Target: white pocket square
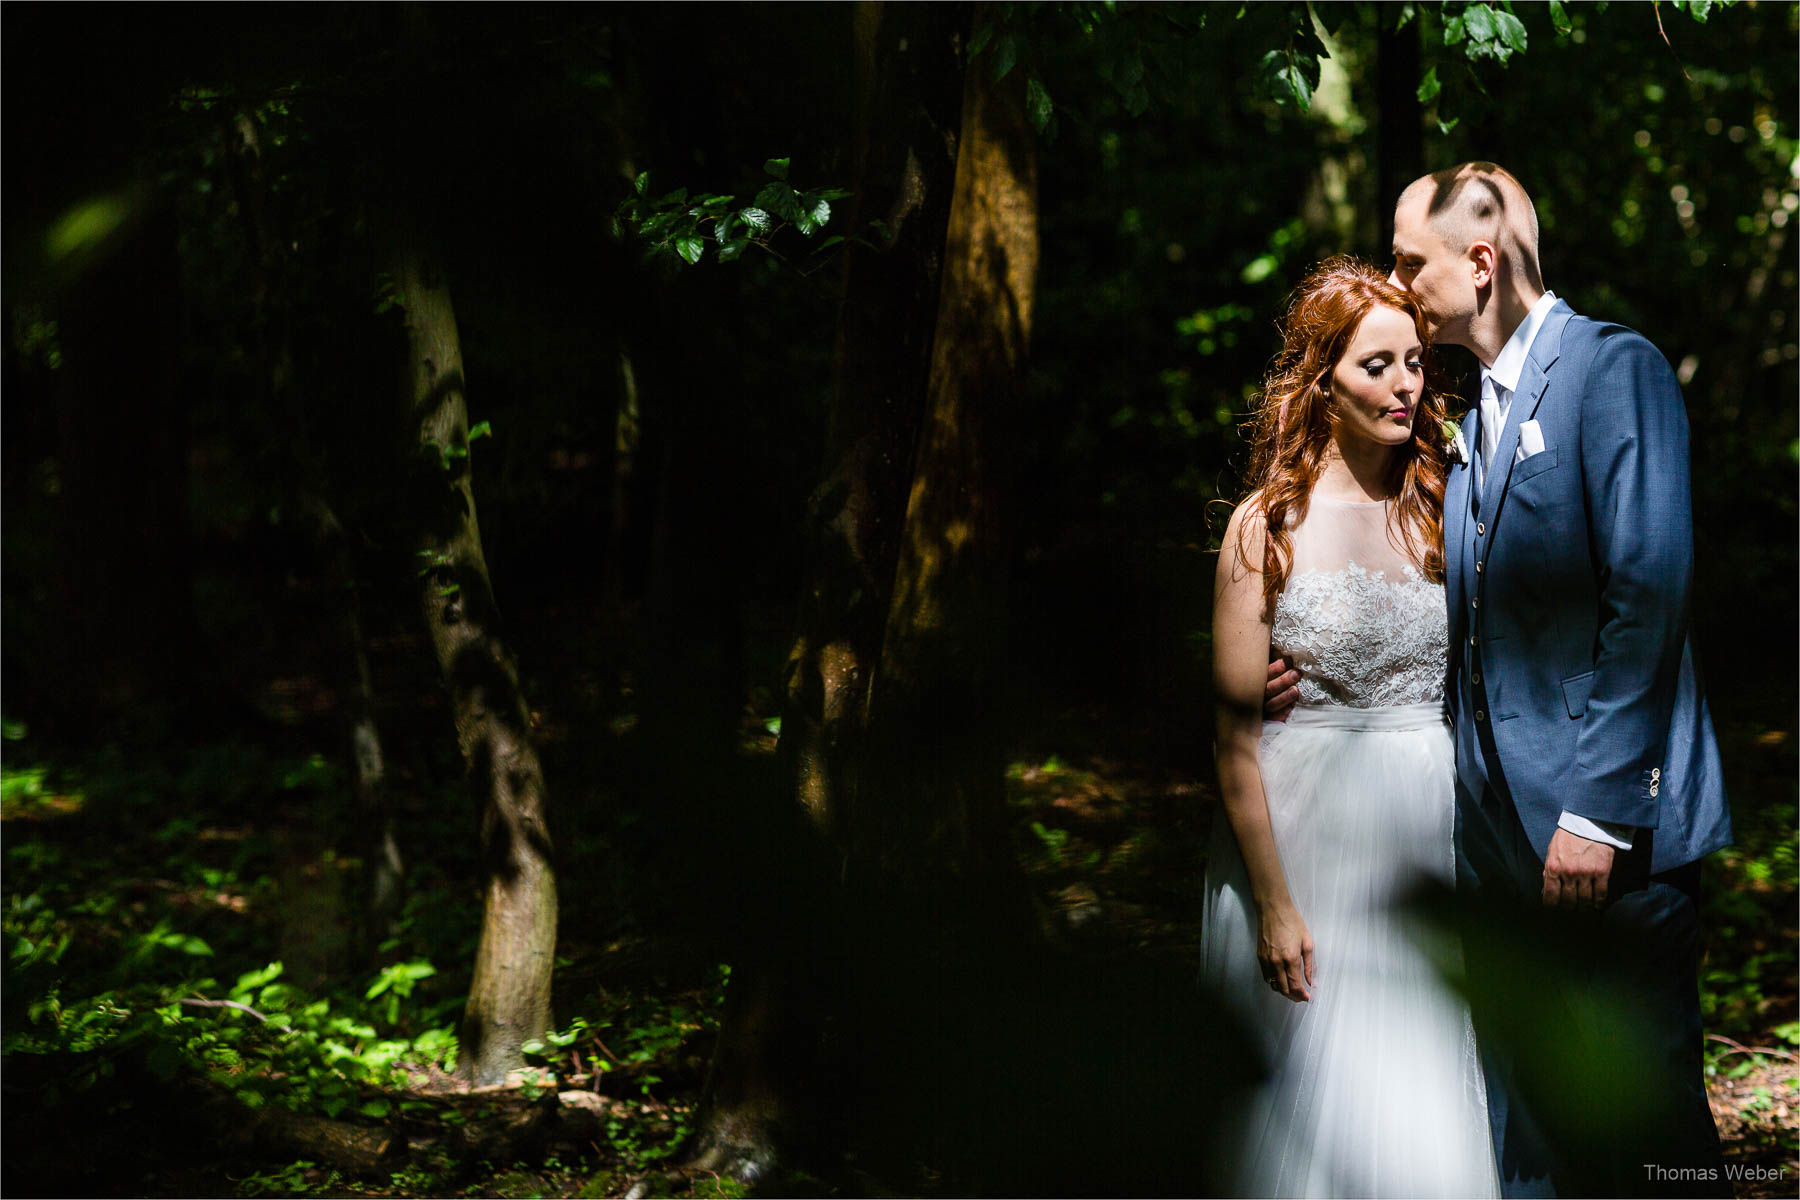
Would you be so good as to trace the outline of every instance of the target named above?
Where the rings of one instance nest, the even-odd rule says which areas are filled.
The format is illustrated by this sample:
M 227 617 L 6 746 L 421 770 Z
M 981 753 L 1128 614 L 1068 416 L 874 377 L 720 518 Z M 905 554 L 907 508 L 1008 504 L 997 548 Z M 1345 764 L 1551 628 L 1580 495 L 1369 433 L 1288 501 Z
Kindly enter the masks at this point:
M 1518 462 L 1542 452 L 1546 448 L 1539 422 L 1530 420 L 1521 423 L 1518 445 L 1514 462 Z

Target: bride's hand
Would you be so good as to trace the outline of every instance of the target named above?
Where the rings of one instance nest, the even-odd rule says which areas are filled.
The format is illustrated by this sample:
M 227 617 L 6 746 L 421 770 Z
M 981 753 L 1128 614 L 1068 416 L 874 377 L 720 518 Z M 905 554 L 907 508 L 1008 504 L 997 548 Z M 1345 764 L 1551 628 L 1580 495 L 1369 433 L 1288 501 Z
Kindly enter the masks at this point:
M 1263 911 L 1260 918 L 1257 955 L 1265 984 L 1296 1003 L 1310 1001 L 1310 989 L 1314 976 L 1314 941 L 1298 911 L 1289 904 Z

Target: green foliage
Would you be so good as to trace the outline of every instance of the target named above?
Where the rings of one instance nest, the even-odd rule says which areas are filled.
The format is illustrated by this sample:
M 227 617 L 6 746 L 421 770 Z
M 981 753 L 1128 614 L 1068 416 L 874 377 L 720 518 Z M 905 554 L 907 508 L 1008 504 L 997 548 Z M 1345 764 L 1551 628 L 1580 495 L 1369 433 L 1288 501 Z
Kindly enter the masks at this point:
M 392 964 L 382 969 L 365 994 L 364 999 L 370 1001 L 386 994 L 386 1019 L 391 1026 L 399 1024 L 401 1002 L 411 996 L 417 983 L 436 974 L 436 968 L 427 960 Z
M 6 1014 L 0 1049 L 6 1055 L 74 1056 L 48 1101 L 79 1096 L 113 1076 L 121 1056 L 135 1056 L 165 1080 L 184 1075 L 207 1077 L 252 1110 L 273 1103 L 297 1110 L 381 1120 L 396 1107 L 386 1090 L 408 1082 L 408 1070 L 454 1061 L 455 1035 L 448 1018 L 460 1002 L 426 986 L 437 973 L 429 961 L 417 957 L 389 964 L 354 990 L 323 991 L 289 980 L 282 962 L 245 961 L 263 943 L 252 915 L 272 898 L 268 841 L 209 840 L 212 827 L 204 807 L 156 825 L 145 819 L 170 808 L 171 795 L 227 796 L 249 785 L 269 796 L 342 787 L 341 773 L 319 755 L 285 759 L 235 755 L 197 756 L 184 776 L 36 767 L 14 790 L 87 791 L 90 799 L 79 820 L 123 823 L 136 837 L 86 840 L 78 859 L 62 854 L 54 828 L 9 837 L 4 854 L 9 890 L 0 917 Z M 147 868 L 160 879 L 149 893 L 133 889 Z M 200 933 L 194 921 L 208 906 L 218 913 Z
M 1527 45 L 1526 27 L 1511 13 L 1509 3 L 1498 10 L 1488 3 L 1469 3 L 1453 14 L 1445 5 L 1443 27 L 1443 45 L 1461 47 L 1470 61 L 1491 59 L 1504 66 L 1514 53 L 1524 53 Z
M 60 325 L 43 304 L 27 302 L 14 306 L 11 313 L 11 332 L 13 349 L 25 363 L 51 371 L 59 369 L 63 364 Z
M 436 452 L 441 470 L 449 472 L 458 464 L 468 459 L 470 445 L 475 441 L 492 435 L 491 423 L 485 420 L 474 424 L 449 444 L 432 441 L 424 441 L 421 448 L 427 454 Z
M 1037 821 L 1031 821 L 1030 826 L 1031 831 L 1039 840 L 1055 865 L 1060 866 L 1063 861 L 1063 852 L 1069 838 L 1068 830 L 1061 829 L 1049 829 Z
M 239 1194 L 246 1197 L 285 1195 L 307 1195 L 315 1192 L 330 1194 L 342 1184 L 335 1170 L 314 1186 L 307 1177 L 317 1172 L 317 1164 L 311 1161 L 299 1160 L 265 1172 L 252 1173 L 238 1180 Z
M 635 177 L 633 194 L 620 203 L 615 214 L 615 228 L 640 240 L 652 258 L 672 256 L 689 266 L 698 266 L 711 243 L 718 262 L 732 262 L 753 246 L 780 258 L 773 241 L 782 230 L 790 227 L 809 240 L 821 231 L 832 217 L 831 202 L 851 195 L 838 186 L 801 190 L 789 183 L 790 158 L 768 158 L 762 168 L 768 179 L 748 204 L 734 195 L 710 193 L 690 196 L 686 187 L 653 197 L 648 170 Z M 813 248 L 815 255 L 848 239 L 868 244 L 860 238 L 835 237 Z

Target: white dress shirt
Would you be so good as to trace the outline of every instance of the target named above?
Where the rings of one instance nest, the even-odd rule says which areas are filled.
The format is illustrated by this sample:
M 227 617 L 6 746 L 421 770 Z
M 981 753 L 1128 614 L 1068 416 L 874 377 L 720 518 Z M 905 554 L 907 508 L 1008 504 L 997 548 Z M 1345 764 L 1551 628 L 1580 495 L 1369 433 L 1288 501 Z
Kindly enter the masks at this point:
M 1481 366 L 1481 463 L 1484 477 L 1497 451 L 1512 399 L 1522 376 L 1533 341 L 1558 297 L 1547 290 L 1535 303 L 1491 364 Z M 1558 827 L 1581 837 L 1627 851 L 1632 847 L 1636 827 L 1608 822 L 1597 822 L 1565 810 L 1559 816 Z

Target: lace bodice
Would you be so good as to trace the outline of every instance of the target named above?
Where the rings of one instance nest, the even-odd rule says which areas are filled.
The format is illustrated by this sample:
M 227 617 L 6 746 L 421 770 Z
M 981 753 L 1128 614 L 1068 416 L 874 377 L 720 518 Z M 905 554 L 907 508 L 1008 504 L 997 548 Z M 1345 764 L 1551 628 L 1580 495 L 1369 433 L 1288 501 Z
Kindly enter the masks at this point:
M 1314 497 L 1304 520 L 1293 532 L 1293 568 L 1276 605 L 1272 635 L 1276 646 L 1301 671 L 1300 703 L 1372 707 L 1442 701 L 1448 638 L 1444 586 L 1426 580 L 1401 549 L 1392 545 L 1385 526 L 1388 504 L 1332 501 Z

